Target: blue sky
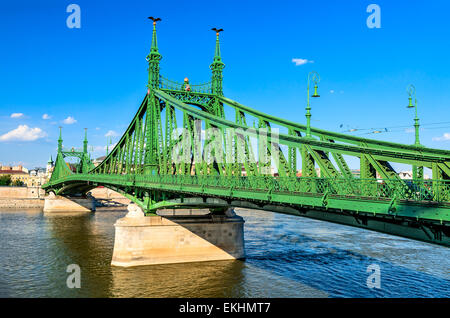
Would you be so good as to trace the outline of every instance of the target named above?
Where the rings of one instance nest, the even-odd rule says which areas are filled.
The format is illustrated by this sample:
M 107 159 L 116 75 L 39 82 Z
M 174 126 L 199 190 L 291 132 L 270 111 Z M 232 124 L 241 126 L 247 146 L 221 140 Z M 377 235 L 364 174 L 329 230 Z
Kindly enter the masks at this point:
M 103 155 L 107 132 L 114 131 L 116 141 L 128 125 L 146 92 L 147 68 L 145 58 L 150 48 L 152 26 L 145 17 L 152 15 L 163 18 L 158 25 L 158 45 L 162 55 L 161 74 L 179 82 L 187 75 L 192 83 L 209 81 L 215 41 L 211 27 L 220 27 L 225 30 L 221 35 L 221 50 L 224 63 L 224 92 L 226 96 L 264 112 L 305 123 L 306 83 L 308 71 L 317 70 L 321 76 L 319 91 L 321 98 L 312 101 L 312 126 L 339 132 L 359 128 L 351 134 L 374 138 L 412 144 L 415 136 L 406 126 L 413 124 L 414 111 L 406 108 L 408 102 L 406 88 L 411 82 L 416 88 L 422 129 L 421 142 L 426 146 L 450 150 L 450 54 L 448 13 L 450 9 L 450 1 L 399 0 L 393 1 L 320 0 L 314 1 L 119 1 L 23 1 L 2 2 L 0 14 L 0 164 L 23 164 L 27 167 L 44 166 L 51 154 L 55 154 L 59 126 L 63 126 L 64 146 L 82 147 L 83 128 L 88 128 L 89 143 L 97 149 L 95 156 Z M 81 7 L 81 29 L 68 29 L 66 7 L 73 2 Z M 366 7 L 373 2 L 381 7 L 381 29 L 368 29 Z M 388 133 L 370 134 L 373 130 L 390 126 Z M 292 59 L 304 59 L 311 62 L 300 65 L 293 64 Z

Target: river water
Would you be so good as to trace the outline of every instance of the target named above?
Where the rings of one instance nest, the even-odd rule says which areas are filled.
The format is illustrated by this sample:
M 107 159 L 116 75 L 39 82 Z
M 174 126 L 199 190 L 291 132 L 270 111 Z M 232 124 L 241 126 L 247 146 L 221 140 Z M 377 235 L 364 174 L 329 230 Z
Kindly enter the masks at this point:
M 125 215 L 125 211 L 100 210 L 93 214 L 81 215 L 48 215 L 36 210 L 0 211 L 0 297 L 450 297 L 450 249 L 430 244 L 340 225 L 293 216 L 254 210 L 236 210 L 245 220 L 245 236 L 246 260 L 146 266 L 130 268 L 110 267 L 114 240 L 114 222 Z M 69 274 L 66 270 L 69 264 L 78 264 L 81 270 L 81 288 L 68 289 L 66 281 Z M 379 289 L 370 285 L 373 265 L 379 269 Z

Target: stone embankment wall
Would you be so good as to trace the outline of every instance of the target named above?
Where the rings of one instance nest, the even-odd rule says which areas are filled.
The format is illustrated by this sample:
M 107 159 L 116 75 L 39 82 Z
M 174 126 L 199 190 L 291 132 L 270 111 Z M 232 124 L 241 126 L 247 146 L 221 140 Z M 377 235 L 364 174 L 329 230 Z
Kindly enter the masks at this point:
M 44 201 L 45 191 L 37 187 L 10 187 L 0 186 L 0 208 L 42 208 L 44 205 Z
M 20 199 L 18 198 L 25 199 L 34 199 L 43 198 L 45 195 L 45 191 L 39 187 L 16 187 L 4 186 L 0 186 L 0 198 L 13 198 Z
M 45 191 L 38 187 L 12 187 L 0 186 L 0 208 L 10 208 L 14 209 L 19 208 L 44 208 L 44 203 Z M 92 195 L 98 202 L 98 206 L 117 207 L 127 206 L 131 201 L 118 193 L 109 189 L 100 187 L 90 191 Z

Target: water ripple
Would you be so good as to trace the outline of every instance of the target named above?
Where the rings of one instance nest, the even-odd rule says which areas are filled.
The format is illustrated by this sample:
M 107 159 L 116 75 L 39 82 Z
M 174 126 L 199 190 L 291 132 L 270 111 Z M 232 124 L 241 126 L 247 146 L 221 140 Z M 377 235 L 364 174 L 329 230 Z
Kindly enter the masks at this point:
M 38 211 L 0 212 L 0 297 L 450 297 L 450 250 L 447 248 L 355 228 L 298 217 L 253 210 L 239 210 L 238 214 L 245 218 L 245 244 L 247 260 L 146 266 L 131 268 L 110 267 L 114 237 L 114 222 L 124 215 L 123 211 L 102 211 L 89 215 L 47 216 Z M 69 289 L 66 285 L 67 274 L 66 269 L 69 264 L 79 264 L 82 272 L 82 289 Z M 368 267 L 372 264 L 379 265 L 381 272 L 381 289 L 371 289 L 367 287 Z

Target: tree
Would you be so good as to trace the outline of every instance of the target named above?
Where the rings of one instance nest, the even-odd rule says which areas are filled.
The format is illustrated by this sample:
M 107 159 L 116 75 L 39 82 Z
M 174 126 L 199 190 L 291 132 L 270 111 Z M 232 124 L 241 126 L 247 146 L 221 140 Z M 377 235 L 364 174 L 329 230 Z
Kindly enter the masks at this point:
M 10 186 L 12 182 L 11 177 L 10 175 L 3 175 L 1 176 L 0 177 L 0 186 Z
M 20 180 L 17 180 L 17 179 L 13 181 L 11 185 L 13 186 L 20 187 L 24 186 L 24 182 Z

